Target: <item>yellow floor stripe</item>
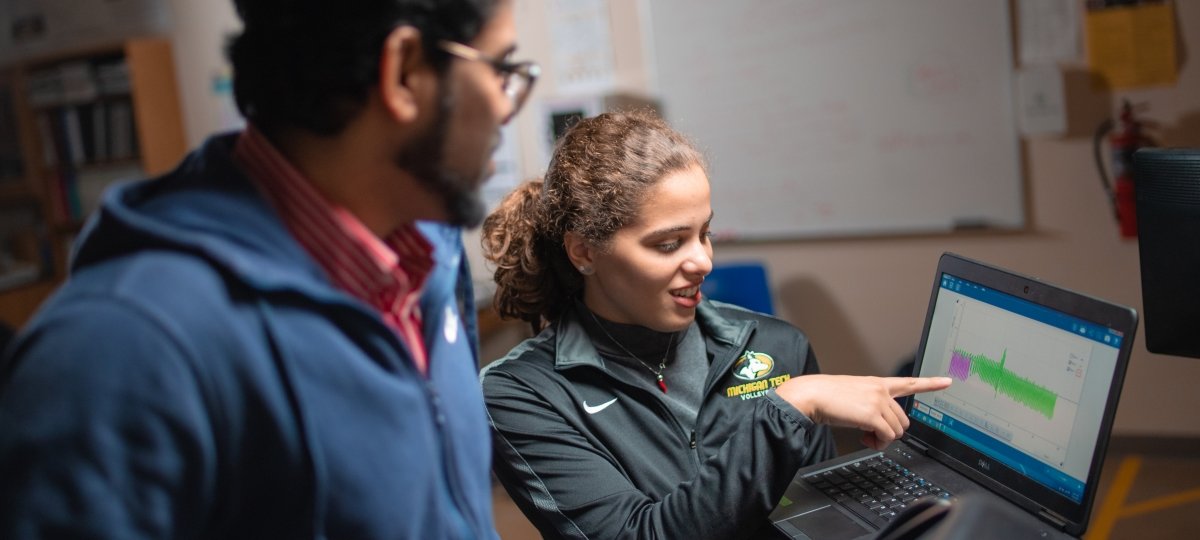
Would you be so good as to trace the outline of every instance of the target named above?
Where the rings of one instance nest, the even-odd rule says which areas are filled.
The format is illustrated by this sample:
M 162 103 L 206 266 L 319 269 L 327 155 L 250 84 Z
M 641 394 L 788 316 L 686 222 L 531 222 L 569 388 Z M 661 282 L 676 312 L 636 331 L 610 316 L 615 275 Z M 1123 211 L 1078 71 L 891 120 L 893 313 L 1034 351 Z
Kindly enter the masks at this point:
M 1200 501 L 1200 488 L 1159 497 L 1141 502 L 1137 504 L 1124 507 L 1120 512 L 1120 518 L 1130 517 L 1141 514 L 1165 509 L 1193 502 Z
M 1121 510 L 1140 468 L 1142 461 L 1141 456 L 1131 455 L 1123 459 L 1105 498 L 1102 505 L 1093 517 L 1088 531 L 1085 536 L 1089 540 L 1107 540 L 1111 534 L 1114 525 L 1121 515 Z

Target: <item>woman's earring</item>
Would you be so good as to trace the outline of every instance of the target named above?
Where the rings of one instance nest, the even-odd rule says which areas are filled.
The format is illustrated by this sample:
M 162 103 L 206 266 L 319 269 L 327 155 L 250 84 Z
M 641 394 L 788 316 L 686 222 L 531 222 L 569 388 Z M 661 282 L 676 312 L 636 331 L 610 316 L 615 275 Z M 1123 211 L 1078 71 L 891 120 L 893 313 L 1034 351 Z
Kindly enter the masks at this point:
M 587 265 L 582 265 L 578 267 L 579 272 L 583 275 L 591 275 L 594 271 L 592 267 Z

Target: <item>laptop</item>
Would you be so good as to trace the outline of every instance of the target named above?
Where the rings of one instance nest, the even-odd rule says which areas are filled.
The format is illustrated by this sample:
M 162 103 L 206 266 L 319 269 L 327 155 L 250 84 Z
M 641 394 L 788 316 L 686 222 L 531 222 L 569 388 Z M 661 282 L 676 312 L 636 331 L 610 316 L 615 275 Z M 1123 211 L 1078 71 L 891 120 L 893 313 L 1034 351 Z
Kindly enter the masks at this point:
M 831 539 L 870 537 L 914 501 L 931 496 L 954 500 L 969 494 L 1016 508 L 1034 533 L 1048 538 L 1078 536 L 1086 530 L 1138 321 L 1136 311 L 947 252 L 940 258 L 914 368 L 919 376 L 950 376 L 954 381 L 949 389 L 912 396 L 905 408 L 911 424 L 905 435 L 882 452 L 867 449 L 801 469 L 770 516 L 776 528 L 793 538 Z

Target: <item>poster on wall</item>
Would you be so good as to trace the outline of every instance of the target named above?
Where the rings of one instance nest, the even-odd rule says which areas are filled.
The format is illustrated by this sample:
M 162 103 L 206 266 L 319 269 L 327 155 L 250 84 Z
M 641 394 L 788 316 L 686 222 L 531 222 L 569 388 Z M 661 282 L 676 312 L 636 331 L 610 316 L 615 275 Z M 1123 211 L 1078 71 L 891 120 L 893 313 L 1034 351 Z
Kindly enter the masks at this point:
M 0 5 L 0 66 L 20 60 L 85 47 L 108 44 L 135 36 L 167 33 L 171 27 L 170 3 L 157 0 L 4 0 Z
M 608 2 L 604 0 L 559 0 L 551 3 L 549 27 L 552 41 L 552 61 L 556 93 L 560 95 L 588 94 L 611 90 L 614 80 L 614 71 Z
M 1099 76 L 1093 79 L 1093 86 L 1099 89 L 1127 89 L 1154 86 L 1171 86 L 1177 83 L 1179 72 L 1178 50 L 1175 31 L 1177 25 L 1173 5 L 1167 2 L 1136 0 L 1118 2 L 1114 0 L 1089 0 L 1086 19 L 1088 58 L 1089 68 Z

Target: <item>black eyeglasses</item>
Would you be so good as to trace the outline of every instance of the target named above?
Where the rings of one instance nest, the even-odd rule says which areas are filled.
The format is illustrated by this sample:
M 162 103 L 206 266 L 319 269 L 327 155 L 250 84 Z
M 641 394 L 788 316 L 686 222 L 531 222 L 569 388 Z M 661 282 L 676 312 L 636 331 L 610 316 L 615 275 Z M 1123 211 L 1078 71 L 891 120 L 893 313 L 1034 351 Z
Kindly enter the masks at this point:
M 504 122 L 509 120 L 521 109 L 528 97 L 534 84 L 541 72 L 540 66 L 531 61 L 511 62 L 488 55 L 474 48 L 457 42 L 446 40 L 440 40 L 437 45 L 444 51 L 463 60 L 483 62 L 490 65 L 497 74 L 502 77 L 502 89 L 512 104 L 512 110 Z

